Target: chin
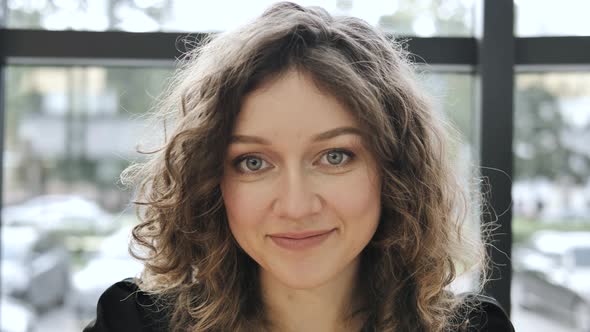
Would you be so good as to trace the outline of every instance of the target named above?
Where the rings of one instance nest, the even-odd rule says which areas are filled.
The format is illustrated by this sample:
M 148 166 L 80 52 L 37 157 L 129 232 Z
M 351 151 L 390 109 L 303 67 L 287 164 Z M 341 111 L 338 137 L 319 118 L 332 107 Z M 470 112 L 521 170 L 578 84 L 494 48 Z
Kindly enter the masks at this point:
M 342 270 L 326 262 L 322 264 L 316 264 L 304 265 L 300 264 L 292 265 L 284 265 L 274 269 L 266 270 L 265 273 L 267 273 L 269 277 L 289 288 L 299 290 L 312 289 L 317 288 L 337 279 L 338 277 L 343 275 Z

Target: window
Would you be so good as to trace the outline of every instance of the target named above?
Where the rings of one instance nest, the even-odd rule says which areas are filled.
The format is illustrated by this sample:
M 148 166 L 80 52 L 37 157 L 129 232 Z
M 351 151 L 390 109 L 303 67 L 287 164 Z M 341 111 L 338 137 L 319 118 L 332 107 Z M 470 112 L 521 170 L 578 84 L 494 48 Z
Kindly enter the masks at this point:
M 138 141 L 147 134 L 144 116 L 151 108 L 171 72 L 171 68 L 74 67 L 24 66 L 9 66 L 6 70 L 6 90 L 4 146 L 3 221 L 2 234 L 18 238 L 19 242 L 3 239 L 3 282 L 1 292 L 12 296 L 37 311 L 59 306 L 58 314 L 39 315 L 40 323 L 55 326 L 61 331 L 79 331 L 92 317 L 98 297 L 109 285 L 126 277 L 135 275 L 142 268 L 127 255 L 119 255 L 116 262 L 107 261 L 99 253 L 104 242 L 122 227 L 135 222 L 134 209 L 129 207 L 130 196 L 118 182 L 118 176 L 129 163 L 142 157 L 136 150 Z M 10 258 L 30 256 L 20 254 L 15 250 L 21 241 L 30 241 L 35 255 L 19 260 Z M 126 238 L 118 236 L 123 240 L 110 243 L 111 250 L 127 254 Z M 112 265 L 96 273 L 96 265 Z M 61 251 L 55 246 L 55 242 L 63 244 Z
M 136 151 L 136 143 L 145 136 L 145 115 L 151 108 L 171 72 L 171 68 L 9 66 L 6 73 L 6 123 L 4 160 L 4 221 L 6 229 L 25 227 L 53 233 L 65 245 L 68 254 L 53 252 L 55 264 L 51 266 L 52 277 L 37 276 L 35 296 L 46 300 L 35 303 L 31 297 L 19 297 L 38 308 L 51 304 L 65 303 L 58 316 L 40 316 L 43 321 L 59 327 L 61 331 L 77 331 L 93 317 L 98 296 L 111 284 L 140 271 L 141 265 L 128 257 L 126 248 L 129 232 L 129 225 L 135 222 L 134 209 L 129 207 L 129 194 L 117 182 L 119 174 L 130 162 L 142 157 Z M 475 152 L 473 127 L 473 76 L 468 73 L 427 72 L 422 74 L 422 82 L 434 97 L 437 110 L 445 113 L 461 134 L 461 143 L 456 149 L 458 166 L 472 165 Z M 71 299 L 65 299 L 50 285 L 66 271 L 71 290 Z M 456 284 L 461 289 L 471 289 L 477 280 L 468 278 Z M 8 283 L 2 291 L 9 293 L 14 286 Z M 470 167 L 465 167 L 464 172 L 471 172 Z M 95 271 L 102 266 L 100 273 Z M 108 265 L 121 268 L 104 267 Z
M 8 0 L 8 27 L 13 28 L 31 28 L 51 30 L 81 30 L 94 31 L 117 30 L 133 32 L 162 31 L 201 32 L 224 31 L 235 27 L 257 16 L 274 1 L 270 0 L 242 1 L 225 0 L 208 2 L 205 6 L 200 2 L 175 0 L 142 0 L 62 1 L 54 0 L 36 1 Z M 400 0 L 396 1 L 380 0 L 363 1 L 343 0 L 302 0 L 297 2 L 303 5 L 314 5 L 321 6 L 334 14 L 342 14 L 360 17 L 373 25 L 378 25 L 389 31 L 401 34 L 424 36 L 464 36 L 472 34 L 473 0 L 432 0 L 422 1 Z
M 515 0 L 515 33 L 519 36 L 590 36 L 590 25 L 581 23 L 586 21 L 588 11 L 590 13 L 590 2 L 583 0 L 562 0 L 558 4 L 554 1 L 550 0 Z
M 583 324 L 576 309 L 584 295 L 582 289 L 589 287 L 590 282 L 581 276 L 587 268 L 582 265 L 573 264 L 573 253 L 587 253 L 590 239 L 590 150 L 587 143 L 590 131 L 590 73 L 578 72 L 545 72 L 541 73 L 523 73 L 516 76 L 514 149 L 515 169 L 513 188 L 513 232 L 514 246 L 513 261 L 514 273 L 513 318 L 523 331 L 535 329 L 535 324 L 554 331 L 564 331 L 571 328 L 571 324 Z M 544 256 L 554 258 L 554 264 L 547 264 L 536 258 Z M 543 256 L 529 254 L 531 245 Z M 587 259 L 575 255 L 575 261 Z M 538 323 L 531 324 L 531 319 Z
M 3 120 L 2 243 L 2 294 L 12 296 L 1 300 L 0 306 L 21 313 L 17 316 L 0 316 L 1 325 L 54 327 L 60 331 L 77 331 L 95 311 L 95 305 L 79 299 L 97 298 L 101 290 L 101 272 L 112 269 L 128 276 L 141 267 L 102 252 L 105 248 L 126 247 L 125 228 L 135 221 L 128 206 L 129 196 L 116 181 L 120 171 L 131 161 L 142 157 L 135 152 L 137 140 L 145 131 L 142 116 L 149 110 L 172 69 L 157 66 L 141 68 L 126 44 L 100 54 L 76 59 L 76 45 L 67 45 L 12 43 L 11 36 L 23 35 L 13 29 L 41 29 L 35 36 L 64 38 L 62 31 L 77 30 L 88 43 L 100 42 L 102 35 L 83 31 L 165 32 L 171 41 L 185 33 L 228 30 L 258 15 L 272 0 L 246 1 L 214 1 L 203 4 L 185 0 L 2 0 L 0 7 L 6 45 L 2 50 L 3 89 Z M 423 76 L 423 84 L 433 93 L 436 109 L 445 112 L 463 136 L 458 148 L 457 167 L 478 163 L 482 157 L 499 155 L 501 172 L 514 165 L 511 188 L 491 183 L 492 196 L 514 200 L 510 212 L 499 216 L 507 236 L 498 243 L 502 248 L 511 246 L 505 238 L 514 237 L 514 273 L 512 318 L 518 331 L 571 331 L 573 324 L 588 324 L 588 308 L 578 302 L 556 307 L 565 311 L 554 312 L 535 306 L 535 300 L 558 302 L 559 293 L 547 293 L 545 298 L 531 296 L 543 292 L 529 292 L 521 287 L 528 274 L 527 266 L 550 280 L 588 289 L 589 282 L 566 268 L 576 262 L 586 262 L 583 247 L 570 247 L 589 231 L 588 130 L 590 100 L 587 46 L 590 41 L 590 25 L 586 24 L 590 4 L 586 0 L 539 1 L 535 0 L 495 1 L 451 0 L 301 0 L 302 5 L 320 5 L 332 13 L 358 16 L 392 34 L 410 37 L 409 47 L 418 59 L 427 59 L 434 69 Z M 503 119 L 509 124 L 514 117 L 513 143 L 494 147 L 478 143 L 486 133 L 494 132 L 497 137 L 508 137 L 511 126 L 481 121 L 483 114 L 495 116 L 498 109 L 479 113 L 485 102 L 478 97 L 502 89 L 496 100 L 514 100 L 513 117 Z M 57 236 L 65 246 L 65 255 L 57 254 L 36 262 L 22 258 L 44 236 Z M 516 42 L 516 64 L 489 57 L 485 60 L 478 48 L 482 43 L 501 50 L 511 42 Z M 510 307 L 510 284 L 500 282 L 491 289 L 505 307 Z M 163 60 L 156 50 L 170 47 L 150 41 L 142 61 Z M 512 71 L 516 71 L 514 91 L 506 92 L 489 77 L 502 77 L 502 84 L 513 78 Z M 78 289 L 70 299 L 62 299 L 64 280 Z M 577 47 L 572 58 L 554 46 L 562 42 Z M 505 71 L 479 71 L 480 66 L 500 63 Z M 514 33 L 493 40 L 484 36 L 496 35 L 504 26 Z M 46 58 L 40 50 L 55 48 L 57 58 Z M 51 262 L 52 277 L 43 274 L 44 262 Z M 504 277 L 510 273 L 510 263 L 498 266 Z M 32 308 L 51 307 L 47 314 L 36 315 Z M 481 18 L 491 23 L 481 35 Z M 547 246 L 551 243 L 565 243 L 569 247 Z M 122 33 L 123 39 L 143 35 Z M 488 82 L 482 90 L 479 81 Z

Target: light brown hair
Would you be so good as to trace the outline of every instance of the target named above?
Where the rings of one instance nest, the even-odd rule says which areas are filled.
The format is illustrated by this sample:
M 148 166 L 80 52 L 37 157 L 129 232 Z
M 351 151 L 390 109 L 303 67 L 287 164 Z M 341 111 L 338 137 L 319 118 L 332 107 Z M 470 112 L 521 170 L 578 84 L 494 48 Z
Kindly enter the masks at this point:
M 382 211 L 377 232 L 362 254 L 360 275 L 365 295 L 372 299 L 361 312 L 366 318 L 365 329 L 369 331 L 443 331 L 460 322 L 456 313 L 461 300 L 446 289 L 459 272 L 474 267 L 483 268 L 484 251 L 481 242 L 469 238 L 462 225 L 474 209 L 452 166 L 449 132 L 418 85 L 414 70 L 402 45 L 358 18 L 332 16 L 322 9 L 283 2 L 274 5 L 258 18 L 236 30 L 218 34 L 187 53 L 156 111 L 175 127 L 161 148 L 153 152 L 147 162 L 131 166 L 122 176 L 124 182 L 137 186 L 137 200 L 141 222 L 133 230 L 134 244 L 133 253 L 146 264 L 139 286 L 158 298 L 171 317 L 170 329 L 174 331 L 263 331 L 268 322 L 260 296 L 257 264 L 240 250 L 229 229 L 219 185 L 223 170 L 223 162 L 236 117 L 244 96 L 264 82 L 292 68 L 308 73 L 320 89 L 336 97 L 351 113 L 370 136 L 365 138 L 378 163 L 382 186 Z

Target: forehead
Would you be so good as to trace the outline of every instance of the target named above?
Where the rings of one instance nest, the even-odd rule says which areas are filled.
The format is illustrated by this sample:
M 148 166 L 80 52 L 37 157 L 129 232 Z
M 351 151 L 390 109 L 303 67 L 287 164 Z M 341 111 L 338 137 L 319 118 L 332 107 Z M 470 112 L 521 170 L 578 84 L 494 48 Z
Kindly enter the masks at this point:
M 346 126 L 359 128 L 351 111 L 335 97 L 319 89 L 309 74 L 291 70 L 267 82 L 247 95 L 243 100 L 234 130 L 234 134 L 272 134 L 276 136 L 281 136 L 298 133 L 300 135 L 313 134 L 333 128 Z

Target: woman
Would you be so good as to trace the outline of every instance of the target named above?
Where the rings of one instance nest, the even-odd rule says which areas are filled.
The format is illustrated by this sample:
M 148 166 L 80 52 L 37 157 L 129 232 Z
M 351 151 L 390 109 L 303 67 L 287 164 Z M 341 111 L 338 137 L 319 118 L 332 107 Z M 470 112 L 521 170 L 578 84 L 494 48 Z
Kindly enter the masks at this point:
M 146 264 L 141 278 L 122 281 L 105 291 L 98 304 L 97 319 L 85 331 L 512 331 L 510 321 L 493 300 L 479 295 L 454 295 L 448 287 L 461 271 L 483 269 L 483 246 L 461 232 L 461 222 L 468 217 L 469 205 L 450 163 L 447 135 L 417 84 L 402 48 L 359 18 L 333 17 L 320 8 L 308 8 L 290 3 L 278 3 L 269 8 L 261 17 L 235 31 L 223 33 L 188 54 L 159 110 L 176 126 L 163 148 L 155 152 L 149 162 L 129 168 L 122 178 L 138 185 L 141 223 L 133 230 L 134 255 Z

